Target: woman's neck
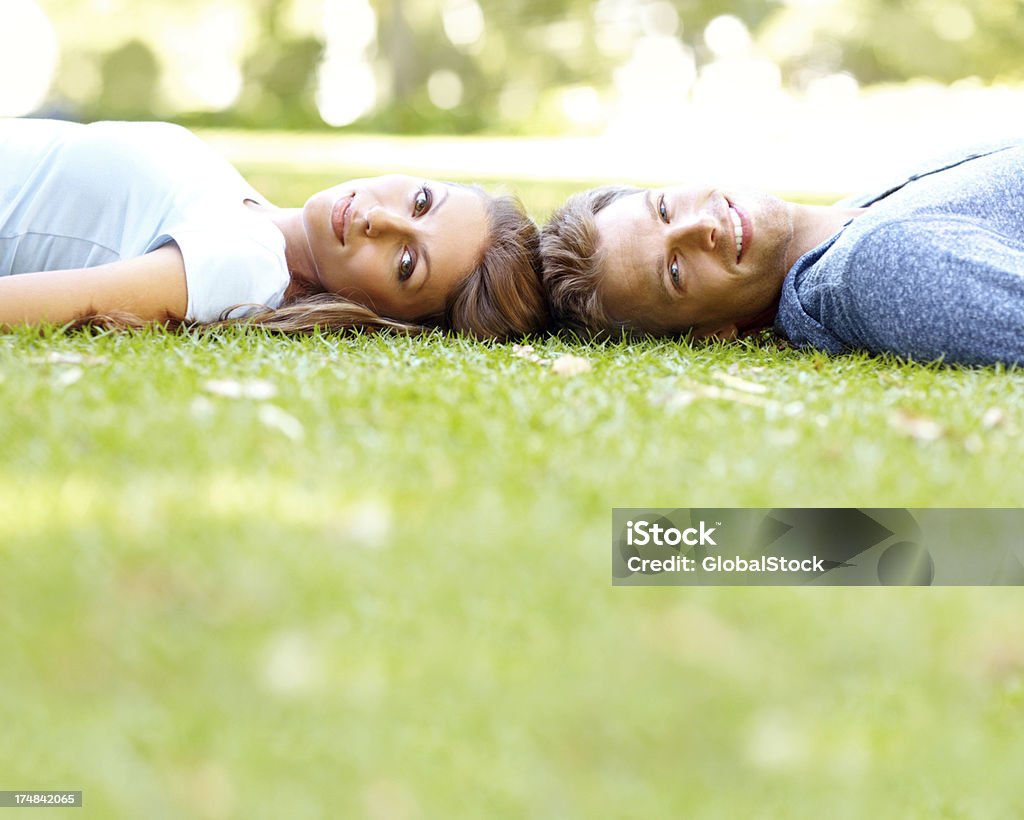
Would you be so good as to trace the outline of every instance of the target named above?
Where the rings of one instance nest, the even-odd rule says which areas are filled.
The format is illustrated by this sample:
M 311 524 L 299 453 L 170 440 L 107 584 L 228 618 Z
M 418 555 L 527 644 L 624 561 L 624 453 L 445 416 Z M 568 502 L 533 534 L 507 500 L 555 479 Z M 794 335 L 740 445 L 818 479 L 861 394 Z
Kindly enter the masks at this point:
M 290 300 L 299 296 L 322 291 L 315 260 L 307 240 L 303 219 L 303 212 L 301 208 L 280 208 L 270 205 L 261 205 L 248 200 L 247 206 L 268 218 L 281 232 L 285 240 L 285 254 L 286 262 L 291 278 L 291 282 L 285 292 L 285 300 Z

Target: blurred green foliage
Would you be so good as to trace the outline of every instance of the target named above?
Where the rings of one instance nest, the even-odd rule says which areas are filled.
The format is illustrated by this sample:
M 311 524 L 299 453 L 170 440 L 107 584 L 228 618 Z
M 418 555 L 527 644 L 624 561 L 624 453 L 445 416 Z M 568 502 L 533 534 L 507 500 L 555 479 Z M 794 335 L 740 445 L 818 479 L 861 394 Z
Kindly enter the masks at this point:
M 142 119 L 153 116 L 152 102 L 156 96 L 161 66 L 151 48 L 142 40 L 134 39 L 104 54 L 100 62 L 101 85 L 99 94 L 94 105 L 96 115 L 109 119 Z
M 781 56 L 783 68 L 789 73 L 848 70 L 863 83 L 891 82 L 922 77 L 948 82 L 970 77 L 1001 81 L 1024 80 L 1024 64 L 1020 60 L 1024 23 L 1024 0 L 987 0 L 983 3 L 970 3 L 957 0 L 844 0 L 811 8 L 794 5 L 783 10 L 771 21 L 771 25 L 799 32 L 803 47 Z
M 361 129 L 402 133 L 502 131 L 513 134 L 563 129 L 555 99 L 562 89 L 585 85 L 604 97 L 611 91 L 614 75 L 644 36 L 675 36 L 698 69 L 715 59 L 703 36 L 708 22 L 725 13 L 740 18 L 752 35 L 754 50 L 779 64 L 785 84 L 798 89 L 829 73 L 847 71 L 864 84 L 928 77 L 947 82 L 972 76 L 984 81 L 1022 81 L 1024 65 L 1019 58 L 1024 25 L 1024 0 L 988 0 L 982 5 L 953 0 L 835 0 L 827 3 L 701 0 L 371 0 L 377 34 L 361 54 L 345 54 L 350 59 L 366 59 L 376 79 L 376 104 L 354 123 Z M 293 128 L 324 127 L 317 100 L 318 73 L 329 50 L 332 32 L 343 32 L 347 20 L 367 6 L 359 0 L 220 0 L 215 4 L 175 0 L 38 0 L 56 28 L 63 54 L 49 108 L 89 118 L 171 118 L 193 125 Z M 221 105 L 189 105 L 188 94 L 171 93 L 191 61 L 188 43 L 199 30 L 212 31 L 207 55 L 223 42 L 222 60 L 239 74 L 237 92 Z M 430 90 L 431 77 L 441 70 L 457 77 L 457 103 L 441 108 Z M 463 39 L 451 32 L 468 19 L 480 34 Z M 325 13 L 333 1 L 334 17 Z

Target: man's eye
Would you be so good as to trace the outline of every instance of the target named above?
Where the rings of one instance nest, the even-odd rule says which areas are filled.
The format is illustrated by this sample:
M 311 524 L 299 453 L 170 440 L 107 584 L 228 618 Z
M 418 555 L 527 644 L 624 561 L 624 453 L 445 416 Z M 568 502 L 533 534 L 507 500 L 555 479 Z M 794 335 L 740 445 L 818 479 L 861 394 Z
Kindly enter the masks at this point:
M 420 216 L 428 211 L 432 203 L 432 191 L 427 187 L 423 186 L 418 191 L 414 200 L 413 216 Z
M 664 222 L 668 224 L 669 220 L 667 210 L 664 199 L 663 195 L 659 197 L 658 204 L 658 212 Z
M 677 259 L 673 258 L 669 266 L 669 273 L 674 285 L 679 286 L 680 282 L 680 266 Z
M 416 255 L 409 249 L 407 248 L 402 251 L 398 268 L 398 277 L 399 281 L 405 281 L 411 276 L 415 269 L 416 263 Z

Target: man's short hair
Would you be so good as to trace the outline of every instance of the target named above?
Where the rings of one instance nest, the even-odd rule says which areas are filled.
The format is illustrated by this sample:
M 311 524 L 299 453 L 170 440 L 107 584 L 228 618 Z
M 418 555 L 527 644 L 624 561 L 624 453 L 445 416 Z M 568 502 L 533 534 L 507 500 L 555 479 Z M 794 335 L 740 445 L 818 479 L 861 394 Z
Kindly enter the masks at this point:
M 599 294 L 599 285 L 603 270 L 603 255 L 597 249 L 596 215 L 606 207 L 620 198 L 641 191 L 635 187 L 607 186 L 574 194 L 552 214 L 541 233 L 541 253 L 543 269 L 543 280 L 553 319 L 560 326 L 584 335 L 590 335 L 624 329 L 623 323 L 615 321 L 607 314 Z

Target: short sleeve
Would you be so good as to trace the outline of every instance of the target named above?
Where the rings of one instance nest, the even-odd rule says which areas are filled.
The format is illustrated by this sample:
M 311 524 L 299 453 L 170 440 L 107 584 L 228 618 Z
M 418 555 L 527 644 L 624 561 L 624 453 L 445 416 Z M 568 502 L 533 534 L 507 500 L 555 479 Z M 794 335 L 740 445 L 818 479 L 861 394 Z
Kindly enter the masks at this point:
M 169 230 L 153 241 L 147 251 L 171 241 L 176 243 L 183 257 L 187 289 L 187 321 L 207 324 L 223 318 L 241 318 L 264 306 L 274 308 L 280 306 L 290 279 L 285 260 L 283 238 L 275 228 L 270 229 L 277 234 L 256 238 L 250 230 L 233 226 L 224 230 L 185 227 Z

